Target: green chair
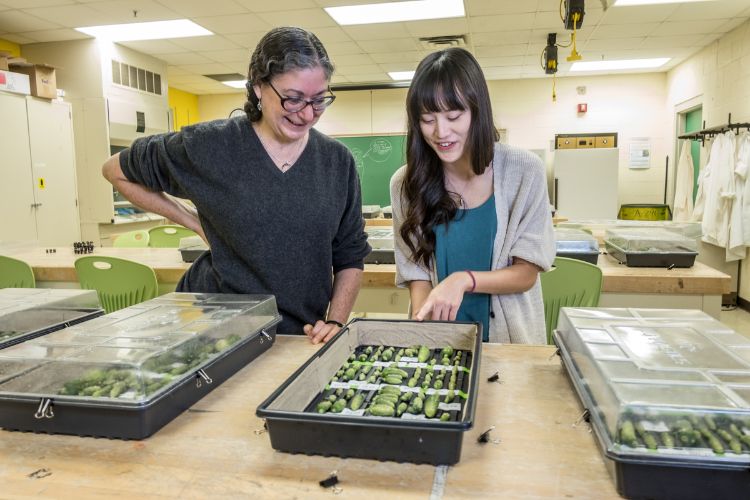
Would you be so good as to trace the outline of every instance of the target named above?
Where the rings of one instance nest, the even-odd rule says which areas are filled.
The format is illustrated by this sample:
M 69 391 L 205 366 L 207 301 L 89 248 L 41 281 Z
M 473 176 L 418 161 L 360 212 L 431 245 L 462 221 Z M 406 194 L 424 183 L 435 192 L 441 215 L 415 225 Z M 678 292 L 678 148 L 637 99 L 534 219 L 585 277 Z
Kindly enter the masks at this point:
M 576 259 L 557 257 L 554 262 L 554 267 L 548 271 L 540 274 L 543 299 L 547 339 L 548 344 L 553 344 L 552 331 L 556 328 L 561 307 L 597 307 L 599 301 L 602 282 L 602 271 L 598 266 Z
M 113 247 L 126 248 L 141 248 L 149 246 L 150 236 L 148 231 L 144 230 L 136 230 L 117 235 L 113 242 Z
M 176 225 L 162 225 L 149 229 L 149 242 L 148 246 L 160 248 L 179 248 L 180 239 L 197 235 L 197 233 L 182 226 Z
M 26 262 L 5 256 L 0 256 L 0 288 L 35 288 L 35 280 L 33 270 Z
M 120 258 L 101 256 L 86 256 L 78 258 L 75 262 L 75 266 L 81 288 L 96 290 L 106 314 L 153 298 L 158 294 L 158 285 L 155 273 L 152 268 L 143 264 Z

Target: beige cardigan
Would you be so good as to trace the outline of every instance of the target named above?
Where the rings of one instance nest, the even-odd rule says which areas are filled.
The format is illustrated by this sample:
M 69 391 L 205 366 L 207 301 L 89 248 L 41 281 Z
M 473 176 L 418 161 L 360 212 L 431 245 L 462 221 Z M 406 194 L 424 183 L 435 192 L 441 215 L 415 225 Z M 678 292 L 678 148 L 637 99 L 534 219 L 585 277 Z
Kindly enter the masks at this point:
M 501 269 L 511 265 L 513 257 L 517 257 L 535 264 L 545 271 L 550 268 L 554 260 L 556 250 L 546 185 L 545 169 L 539 157 L 525 150 L 498 143 L 495 148 L 492 166 L 494 170 L 494 190 L 498 227 L 493 249 L 492 269 Z M 536 284 L 528 291 L 521 293 L 491 296 L 489 342 L 546 344 L 544 312 L 540 283 L 538 278 Z M 406 287 L 410 281 L 419 280 L 431 281 L 433 287 L 437 285 L 434 258 L 430 270 L 413 261 L 409 250 L 400 235 L 405 209 L 400 193 L 406 167 L 401 167 L 392 177 L 390 186 L 393 217 L 397 286 Z

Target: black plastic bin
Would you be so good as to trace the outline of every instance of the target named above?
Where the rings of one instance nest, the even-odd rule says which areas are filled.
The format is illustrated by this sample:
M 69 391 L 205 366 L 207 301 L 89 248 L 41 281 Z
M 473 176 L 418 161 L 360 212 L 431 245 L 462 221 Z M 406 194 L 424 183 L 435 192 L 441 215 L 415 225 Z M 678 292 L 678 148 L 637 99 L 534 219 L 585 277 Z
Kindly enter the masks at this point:
M 151 435 L 207 394 L 274 344 L 276 326 L 280 320 L 273 296 L 172 293 L 110 314 L 86 325 L 88 330 L 60 331 L 0 352 L 0 428 L 14 430 L 127 439 L 142 439 Z M 103 388 L 105 379 L 122 382 L 117 392 Z M 47 357 L 29 358 L 25 353 L 42 353 Z
M 272 447 L 283 452 L 432 464 L 456 464 L 460 458 L 464 432 L 472 427 L 478 391 L 477 377 L 481 352 L 481 325 L 477 323 L 355 319 L 351 322 L 272 393 L 257 409 L 257 415 L 266 420 Z M 470 352 L 471 360 L 469 371 L 460 388 L 467 396 L 455 421 L 439 421 L 435 419 L 413 419 L 324 413 L 320 414 L 310 410 L 319 399 L 337 369 L 361 345 L 376 345 L 405 346 L 422 343 L 434 350 L 443 346 L 440 339 L 456 339 L 455 348 Z M 369 390 L 370 385 L 357 385 L 358 390 Z M 408 362 L 397 365 L 409 368 Z M 433 339 L 432 348 L 428 344 L 429 338 Z

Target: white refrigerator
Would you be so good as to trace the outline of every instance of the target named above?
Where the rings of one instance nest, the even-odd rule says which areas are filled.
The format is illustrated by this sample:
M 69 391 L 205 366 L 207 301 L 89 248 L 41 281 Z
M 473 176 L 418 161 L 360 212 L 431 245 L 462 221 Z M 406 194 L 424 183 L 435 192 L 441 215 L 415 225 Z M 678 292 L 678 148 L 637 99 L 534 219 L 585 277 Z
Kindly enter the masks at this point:
M 619 208 L 618 190 L 619 148 L 589 148 L 585 149 L 555 149 L 553 165 L 554 189 L 553 197 L 557 215 L 573 220 L 578 219 L 616 219 Z

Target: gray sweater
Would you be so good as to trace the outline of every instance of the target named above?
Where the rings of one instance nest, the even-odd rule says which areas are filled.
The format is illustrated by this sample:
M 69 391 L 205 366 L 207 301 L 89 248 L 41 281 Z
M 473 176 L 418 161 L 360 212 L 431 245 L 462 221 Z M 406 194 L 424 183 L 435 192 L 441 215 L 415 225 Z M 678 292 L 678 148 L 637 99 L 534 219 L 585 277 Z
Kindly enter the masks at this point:
M 363 269 L 363 259 L 370 252 L 361 211 L 361 191 L 353 157 L 342 144 L 312 129 L 306 147 L 293 167 L 282 173 L 269 157 L 247 119 L 239 117 L 193 125 L 176 132 L 138 139 L 120 155 L 121 169 L 129 180 L 180 198 L 190 199 L 196 207 L 211 250 L 201 255 L 187 271 L 178 285 L 177 291 L 274 294 L 283 319 L 277 333 L 302 333 L 302 325 L 325 317 L 332 294 L 332 274 L 347 268 Z
M 492 269 L 502 269 L 512 264 L 513 257 L 517 257 L 537 265 L 544 270 L 549 270 L 554 260 L 556 249 L 547 193 L 544 166 L 538 157 L 528 151 L 497 143 L 495 148 L 492 166 L 494 173 L 494 190 L 498 227 L 493 249 Z M 546 344 L 544 311 L 540 282 L 538 278 L 536 284 L 527 292 L 502 295 L 491 295 L 491 305 L 489 342 Z M 396 284 L 403 287 L 415 280 L 431 281 L 433 286 L 437 285 L 434 258 L 430 270 L 414 262 L 410 252 L 400 235 L 400 230 L 406 210 L 400 195 L 406 167 L 402 167 L 393 176 L 391 182 L 391 196 L 397 269 Z

